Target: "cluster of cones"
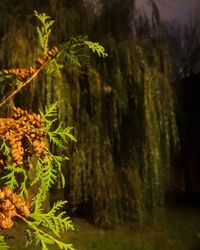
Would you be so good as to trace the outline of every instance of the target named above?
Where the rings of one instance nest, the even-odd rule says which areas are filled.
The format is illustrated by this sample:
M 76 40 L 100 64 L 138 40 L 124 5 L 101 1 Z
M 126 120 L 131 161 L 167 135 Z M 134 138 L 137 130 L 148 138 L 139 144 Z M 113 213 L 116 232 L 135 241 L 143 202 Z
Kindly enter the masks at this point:
M 47 61 L 52 58 L 56 56 L 58 52 L 58 48 L 56 47 L 51 48 L 53 49 L 48 50 L 48 52 L 41 57 L 36 60 L 36 62 L 37 66 L 35 67 L 24 68 L 8 69 L 2 70 L 2 73 L 6 75 L 13 75 L 17 77 L 20 81 L 24 81 L 32 76 L 38 69 L 39 68 Z
M 30 209 L 27 203 L 24 199 L 20 198 L 19 195 L 16 194 L 6 187 L 2 189 L 0 189 L 0 228 L 2 229 L 11 228 L 13 225 L 14 224 L 13 219 L 15 216 L 20 215 L 26 217 L 30 214 Z
M 32 166 L 31 162 L 31 158 L 35 153 L 38 158 L 44 155 L 46 151 L 47 147 L 45 137 L 44 126 L 44 122 L 43 118 L 39 115 L 34 113 L 28 113 L 28 111 L 18 108 L 14 108 L 14 113 L 13 118 L 0 118 L 0 139 L 3 139 L 11 149 L 10 154 L 13 161 L 18 165 L 23 165 L 29 168 Z M 0 157 L 0 165 L 6 165 L 6 159 L 5 155 L 1 154 Z

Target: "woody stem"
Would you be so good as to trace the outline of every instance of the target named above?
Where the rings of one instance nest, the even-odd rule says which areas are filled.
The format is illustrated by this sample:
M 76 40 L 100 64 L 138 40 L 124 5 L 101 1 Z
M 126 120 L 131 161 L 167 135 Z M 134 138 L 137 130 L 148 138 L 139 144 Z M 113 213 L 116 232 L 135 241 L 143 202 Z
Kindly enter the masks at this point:
M 15 90 L 8 96 L 7 96 L 5 100 L 0 103 L 0 108 L 4 105 L 19 92 L 20 92 L 22 88 L 26 87 L 35 77 L 39 74 L 47 63 L 48 62 L 46 62 L 42 64 L 31 77 L 24 82 Z

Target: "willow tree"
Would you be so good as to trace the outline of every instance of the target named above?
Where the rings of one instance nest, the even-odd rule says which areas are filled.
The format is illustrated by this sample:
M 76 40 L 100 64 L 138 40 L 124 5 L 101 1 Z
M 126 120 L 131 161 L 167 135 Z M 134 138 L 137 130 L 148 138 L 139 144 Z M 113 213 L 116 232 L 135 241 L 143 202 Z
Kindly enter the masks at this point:
M 89 39 L 102 41 L 109 55 L 107 59 L 103 62 L 95 58 L 85 57 L 85 50 L 77 48 L 79 56 L 79 62 L 84 62 L 80 68 L 77 63 L 74 67 L 69 62 L 63 61 L 62 76 L 54 75 L 45 78 L 45 82 L 38 79 L 39 89 L 33 85 L 27 88 L 29 99 L 26 92 L 16 97 L 15 102 L 22 105 L 22 101 L 31 111 L 45 103 L 51 103 L 58 99 L 60 122 L 74 127 L 75 135 L 77 142 L 69 147 L 67 152 L 71 152 L 70 159 L 65 168 L 66 186 L 64 193 L 58 195 L 66 197 L 75 212 L 84 214 L 91 217 L 94 222 L 103 224 L 108 226 L 130 220 L 146 221 L 145 219 L 159 215 L 164 205 L 164 196 L 169 175 L 170 157 L 171 147 L 177 143 L 177 135 L 174 108 L 174 98 L 171 83 L 172 74 L 171 61 L 166 42 L 159 37 L 147 36 L 140 36 L 138 27 L 136 37 L 130 36 L 130 28 L 132 17 L 131 9 L 124 5 L 118 0 L 110 1 L 108 5 L 103 0 L 101 12 L 93 14 L 81 0 L 79 5 L 64 1 L 52 1 L 47 5 L 42 5 L 42 9 L 47 7 L 56 21 L 55 35 L 49 43 L 62 42 L 64 38 L 73 35 L 88 33 Z M 17 65 L 20 52 L 26 63 L 32 60 L 31 56 L 37 53 L 35 44 L 36 34 L 29 28 L 28 37 L 23 27 L 32 27 L 33 23 L 27 14 L 22 18 L 16 16 L 11 18 L 11 23 L 4 15 L 5 31 L 2 30 L 1 51 L 0 56 L 2 65 Z M 122 35 L 118 25 L 121 20 L 124 25 L 124 34 Z M 18 39 L 14 40 L 12 36 L 13 31 L 17 31 Z M 89 13 L 88 18 L 84 19 L 85 13 Z M 109 18 L 112 11 L 114 19 Z M 18 10 L 23 7 L 19 2 Z M 149 30 L 149 34 L 152 34 L 153 30 Z M 116 8 L 112 8 L 116 2 Z M 29 54 L 30 48 L 33 53 Z M 134 1 L 129 1 L 131 5 Z

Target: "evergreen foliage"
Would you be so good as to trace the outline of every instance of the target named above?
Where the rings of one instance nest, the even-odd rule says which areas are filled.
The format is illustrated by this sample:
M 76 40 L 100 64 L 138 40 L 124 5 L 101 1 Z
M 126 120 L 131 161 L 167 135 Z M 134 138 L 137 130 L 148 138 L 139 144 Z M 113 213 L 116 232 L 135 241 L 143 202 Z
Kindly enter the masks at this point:
M 6 186 L 1 193 L 1 204 L 13 202 L 11 218 L 1 209 L 1 219 L 0 217 L 1 228 L 10 228 L 13 224 L 12 217 L 17 217 L 23 221 L 26 226 L 27 245 L 34 244 L 44 250 L 48 250 L 50 245 L 55 245 L 56 249 L 73 250 L 72 244 L 66 244 L 60 240 L 62 232 L 70 229 L 74 229 L 70 219 L 63 210 L 67 202 L 62 200 L 56 201 L 48 212 L 44 208 L 44 202 L 47 200 L 49 192 L 55 183 L 62 189 L 65 185 L 65 177 L 63 173 L 63 162 L 69 159 L 66 155 L 56 155 L 50 152 L 49 147 L 45 144 L 44 140 L 48 141 L 53 146 L 66 149 L 65 145 L 70 141 L 77 142 L 71 132 L 73 128 L 64 126 L 58 119 L 58 102 L 45 107 L 45 111 L 40 110 L 40 115 L 35 114 L 29 114 L 27 110 L 23 110 L 19 108 L 14 108 L 14 118 L 2 118 L 0 135 L 1 137 L 1 165 L 3 161 L 3 175 L 1 178 L 1 185 Z M 34 13 L 41 23 L 37 28 L 40 45 L 42 49 L 42 56 L 36 60 L 37 67 L 22 68 L 16 69 L 2 70 L 0 77 L 2 81 L 13 76 L 12 80 L 16 83 L 12 85 L 12 90 L 7 97 L 4 98 L 0 105 L 3 106 L 16 95 L 19 91 L 30 83 L 41 71 L 45 72 L 47 77 L 52 76 L 55 71 L 60 78 L 60 70 L 62 67 L 57 61 L 62 54 L 67 55 L 73 52 L 74 61 L 78 61 L 78 57 L 73 48 L 77 46 L 88 46 L 93 52 L 97 52 L 99 56 L 107 56 L 102 46 L 97 43 L 93 43 L 89 41 L 79 40 L 78 45 L 75 40 L 70 44 L 70 48 L 65 45 L 58 55 L 58 48 L 49 49 L 49 36 L 51 32 L 51 27 L 54 22 L 44 13 L 40 15 L 36 10 Z M 0 249 L 8 249 L 3 236 L 0 236 Z M 24 199 L 29 200 L 27 204 L 21 200 Z M 18 158 L 17 151 L 20 151 L 20 160 Z M 15 148 L 15 144 L 19 145 L 19 148 Z M 7 207 L 6 213 L 11 209 Z M 7 224 L 2 221 L 7 219 Z M 22 197 L 18 198 L 17 193 Z M 17 133 L 22 134 L 18 137 Z M 34 192 L 30 191 L 33 187 Z M 23 208 L 19 207 L 23 204 Z
M 40 20 L 42 24 L 41 29 L 38 25 L 37 28 L 37 30 L 39 41 L 41 47 L 44 51 L 44 53 L 47 53 L 48 46 L 49 36 L 51 32 L 50 26 L 51 28 L 52 24 L 53 26 L 54 20 L 49 20 L 50 18 L 50 16 L 47 16 L 45 13 L 39 14 L 38 13 L 36 10 L 34 13 L 36 17 Z M 48 20 L 50 21 L 47 21 Z
M 87 37 L 83 37 L 79 36 L 78 37 L 74 37 L 69 40 L 69 41 L 62 45 L 60 52 L 61 55 L 62 53 L 70 63 L 75 65 L 77 66 L 81 66 L 80 60 L 79 58 L 81 53 L 80 52 L 83 46 L 87 45 L 86 46 L 94 52 L 92 53 L 97 53 L 99 57 L 106 57 L 108 56 L 103 46 L 102 46 L 98 43 L 92 42 L 87 40 L 86 41 Z M 81 55 L 82 57 L 84 56 L 82 55 Z
M 71 141 L 76 141 L 75 137 L 71 134 L 71 129 L 72 131 L 73 127 L 70 127 L 62 128 L 62 123 L 60 122 L 56 128 L 52 131 L 53 124 L 57 121 L 58 121 L 57 112 L 57 103 L 53 103 L 55 104 L 49 106 L 45 108 L 45 113 L 41 112 L 43 111 L 40 112 L 41 116 L 45 119 L 46 122 L 45 131 L 49 137 L 50 142 L 51 142 L 58 146 L 59 147 L 64 147 L 64 142 L 65 142 L 69 139 L 73 140 Z

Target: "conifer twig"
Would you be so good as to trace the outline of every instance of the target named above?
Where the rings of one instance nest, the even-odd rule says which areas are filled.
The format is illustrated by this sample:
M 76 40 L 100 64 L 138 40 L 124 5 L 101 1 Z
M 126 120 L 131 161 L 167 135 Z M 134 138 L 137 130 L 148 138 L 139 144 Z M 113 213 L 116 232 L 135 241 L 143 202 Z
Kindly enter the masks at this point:
M 61 242 L 64 246 L 65 244 L 65 249 L 75 250 L 74 249 L 72 245 L 73 244 L 66 244 L 56 239 L 49 234 L 45 232 L 37 227 L 32 223 L 24 217 L 17 213 L 16 216 L 22 220 L 27 224 L 28 224 L 30 228 L 31 228 L 35 231 L 40 233 L 40 234 L 44 235 L 49 239 L 53 241 L 59 246 L 59 245 Z
M 55 240 L 53 237 L 42 230 L 38 228 L 32 223 L 24 217 L 17 213 L 16 216 L 17 217 L 21 219 L 22 220 L 27 224 L 34 230 L 39 232 L 40 233 L 45 235 L 49 238 Z
M 49 61 L 47 61 L 43 63 L 36 71 L 33 75 L 24 82 L 21 84 L 23 85 L 21 85 L 8 96 L 7 96 L 5 100 L 0 103 L 0 108 L 4 105 L 19 92 L 31 82 L 42 70 L 47 63 Z

